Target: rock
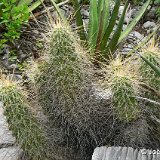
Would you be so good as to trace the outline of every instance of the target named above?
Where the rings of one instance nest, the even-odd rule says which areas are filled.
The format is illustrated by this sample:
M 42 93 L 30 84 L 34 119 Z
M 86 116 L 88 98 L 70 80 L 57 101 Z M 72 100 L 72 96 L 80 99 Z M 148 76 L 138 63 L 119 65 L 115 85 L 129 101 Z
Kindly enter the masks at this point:
M 134 47 L 133 45 L 129 44 L 127 45 L 125 45 L 122 50 L 122 53 L 125 54 L 126 54 L 131 51 Z
M 124 6 L 120 6 L 119 9 L 119 15 L 122 15 L 124 8 Z
M 2 107 L 3 105 L 1 101 L 0 103 L 0 147 L 5 146 L 7 146 L 15 143 L 15 139 L 12 135 L 12 133 L 13 132 L 9 131 L 8 126 L 6 119 L 6 117 L 4 115 L 4 111 Z
M 156 27 L 156 24 L 154 22 L 148 21 L 144 23 L 143 26 L 144 29 L 150 29 Z
M 92 160 L 160 160 L 160 156 L 158 152 L 156 150 L 140 149 L 135 149 L 131 147 L 110 147 L 104 146 L 102 147 L 97 147 L 94 151 L 92 158 Z M 154 152 L 155 150 L 155 154 Z
M 145 36 L 136 31 L 134 31 L 130 33 L 128 37 L 131 39 L 136 40 L 142 40 L 144 37 Z
M 142 40 L 144 37 L 145 36 L 136 31 L 133 32 L 133 33 L 136 38 L 140 40 Z
M 0 151 L 0 160 L 19 160 L 22 155 L 22 151 L 19 147 L 15 146 L 12 147 L 5 148 L 1 148 Z
M 140 32 L 134 31 L 132 32 L 128 35 L 127 42 L 128 40 L 129 44 L 136 45 L 141 41 L 145 40 L 144 39 L 144 35 L 139 33 Z
M 146 18 L 146 20 L 150 21 L 148 20 L 152 20 L 156 18 L 155 14 L 156 12 L 156 8 L 154 6 L 147 15 Z
M 10 53 L 10 47 L 8 45 L 4 45 L 6 46 L 2 47 L 2 50 L 0 50 L 0 54 L 3 55 L 7 54 L 8 56 Z
M 85 19 L 88 18 L 89 18 L 89 11 L 85 10 L 87 9 L 82 8 L 81 11 L 81 13 L 84 19 L 85 17 Z
M 18 69 L 18 66 L 16 64 L 12 64 L 7 68 L 10 69 Z
M 39 34 L 39 31 L 37 30 L 33 30 L 31 31 L 35 34 Z
M 94 95 L 96 99 L 101 101 L 102 102 L 107 104 L 110 103 L 111 97 L 112 97 L 112 93 L 111 90 L 107 89 L 105 89 L 105 90 L 95 85 L 93 85 Z
M 13 132 L 9 131 L 9 127 L 5 116 L 4 115 L 3 104 L 4 103 L 0 102 L 0 160 L 19 160 L 22 155 L 23 151 L 18 146 L 14 146 L 16 140 L 15 139 L 12 135 L 12 133 Z
M 126 14 L 125 17 L 124 22 L 125 24 L 129 24 L 129 23 L 131 20 L 131 13 L 132 13 L 130 9 Z M 118 16 L 120 17 L 122 15 L 124 8 L 124 6 L 120 6 L 119 8 L 119 12 Z

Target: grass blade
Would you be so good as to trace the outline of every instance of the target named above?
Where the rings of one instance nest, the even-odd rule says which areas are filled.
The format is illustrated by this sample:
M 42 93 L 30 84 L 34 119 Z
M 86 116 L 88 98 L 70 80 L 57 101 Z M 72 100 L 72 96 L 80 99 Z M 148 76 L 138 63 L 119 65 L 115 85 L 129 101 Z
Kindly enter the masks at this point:
M 58 6 L 55 2 L 56 1 L 52 0 L 51 1 L 58 14 L 62 21 L 65 22 L 65 18 L 61 12 L 60 8 Z
M 81 40 L 86 40 L 86 37 L 83 23 L 82 16 L 80 10 L 80 6 L 78 0 L 71 0 L 73 4 L 75 12 L 76 12 L 75 15 L 77 27 L 81 28 L 80 29 L 79 35 Z
M 160 76 L 160 67 L 156 66 L 152 63 L 146 58 L 140 54 L 138 55 L 152 68 L 157 74 L 158 75 Z
M 92 49 L 95 49 L 96 45 L 97 38 L 98 32 L 98 17 L 97 4 L 97 0 L 90 0 L 90 8 L 89 23 L 88 36 L 88 40 L 89 44 Z
M 129 4 L 129 2 L 127 1 L 124 8 L 123 12 L 120 19 L 116 30 L 111 40 L 108 45 L 105 53 L 109 53 L 109 52 L 113 53 L 115 50 L 116 49 L 119 37 L 120 37 L 123 26 L 124 21 L 126 12 Z
M 152 0 L 147 0 L 147 1 L 142 7 L 138 13 L 137 13 L 135 17 L 125 30 L 126 31 L 123 31 L 119 39 L 118 43 L 120 43 L 127 35 L 128 37 L 128 35 L 132 30 L 143 15 L 151 1 Z
M 44 0 L 39 1 L 41 0 L 37 0 L 36 2 L 32 3 L 32 4 L 29 8 L 30 12 L 31 12 L 35 9 L 40 5 L 41 5 L 41 4 Z
M 104 51 L 105 48 L 107 44 L 108 38 L 109 40 L 110 35 L 113 30 L 114 25 L 115 25 L 118 14 L 119 9 L 120 5 L 121 0 L 120 2 L 120 0 L 116 0 L 116 3 L 112 12 L 111 19 L 110 17 L 110 22 L 107 28 L 102 40 L 101 47 L 100 47 L 102 52 L 103 51 Z
M 31 4 L 32 0 L 20 0 L 18 3 L 18 5 L 27 5 Z

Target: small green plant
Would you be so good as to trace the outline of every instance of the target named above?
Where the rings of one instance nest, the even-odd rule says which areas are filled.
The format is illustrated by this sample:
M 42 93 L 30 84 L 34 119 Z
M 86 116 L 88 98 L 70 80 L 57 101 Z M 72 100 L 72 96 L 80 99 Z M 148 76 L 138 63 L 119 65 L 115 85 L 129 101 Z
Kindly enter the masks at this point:
M 45 140 L 43 132 L 40 124 L 37 120 L 33 115 L 30 108 L 29 109 L 29 104 L 27 100 L 26 95 L 18 85 L 18 84 L 2 77 L 0 80 L 0 100 L 3 102 L 4 106 L 4 113 L 7 119 L 10 129 L 12 130 L 13 136 L 15 136 L 17 144 L 22 148 L 25 153 L 30 159 L 39 160 L 43 160 L 45 156 L 44 149 Z
M 32 11 L 41 4 L 41 0 L 40 2 L 39 0 L 31 4 L 32 1 L 30 0 L 25 0 L 27 1 L 21 0 L 2 0 L 0 3 L 0 29 L 3 28 L 4 30 L 4 31 L 1 36 L 0 44 L 0 48 L 1 47 L 8 42 L 14 42 L 12 41 L 20 37 L 21 33 L 20 31 L 23 24 L 27 22 L 28 22 L 29 16 L 30 16 L 30 12 Z M 27 6 L 30 5 L 29 7 Z
M 6 1 L 7 0 L 2 0 L 3 10 L 2 8 L 2 13 L 0 19 L 0 25 L 4 27 L 6 31 L 3 35 L 2 38 L 7 40 L 11 42 L 15 39 L 19 38 L 20 34 L 20 31 L 22 24 L 28 21 L 29 13 L 27 5 L 17 5 L 16 0 L 12 0 Z

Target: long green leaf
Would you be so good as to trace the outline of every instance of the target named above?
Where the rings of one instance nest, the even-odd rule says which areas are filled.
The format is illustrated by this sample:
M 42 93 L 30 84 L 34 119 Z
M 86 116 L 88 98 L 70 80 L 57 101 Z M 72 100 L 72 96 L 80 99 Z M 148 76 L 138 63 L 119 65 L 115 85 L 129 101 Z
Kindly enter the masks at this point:
M 104 13 L 103 17 L 104 21 L 102 22 L 104 22 L 103 27 L 102 35 L 104 35 L 107 29 L 109 21 L 110 15 L 109 11 L 110 13 L 110 0 L 104 0 L 104 5 L 103 9 Z
M 97 38 L 96 47 L 96 52 L 99 51 L 101 41 L 102 41 L 103 36 L 106 31 L 108 25 L 109 17 L 109 2 L 110 4 L 109 0 L 103 0 L 99 1 L 99 4 L 98 5 L 102 8 L 98 8 L 99 25 L 99 29 Z
M 119 37 L 120 37 L 123 26 L 124 21 L 126 13 L 129 3 L 128 0 L 126 3 L 122 14 L 117 27 L 115 33 L 114 33 L 112 38 L 108 45 L 106 50 L 105 53 L 113 53 L 115 50 L 116 49 Z
M 88 42 L 91 48 L 91 49 L 95 49 L 96 45 L 97 38 L 98 32 L 98 25 L 99 27 L 98 22 L 98 17 L 97 4 L 97 0 L 90 0 L 90 11 L 89 20 L 88 35 Z
M 137 13 L 135 17 L 125 30 L 123 31 L 119 39 L 118 43 L 120 43 L 123 39 L 127 37 L 128 35 L 132 30 L 143 15 L 151 1 L 152 0 L 147 0 L 147 1 L 142 7 L 138 13 Z
M 116 2 L 113 10 L 112 13 L 111 17 L 109 21 L 110 21 L 105 33 L 102 40 L 100 48 L 101 48 L 101 51 L 105 51 L 104 50 L 106 46 L 111 33 L 112 33 L 113 29 L 114 25 L 115 27 L 116 21 L 118 14 L 119 9 L 121 0 L 116 0 Z
M 139 54 L 140 56 L 151 68 L 160 76 L 160 67 L 156 66 L 152 63 L 146 58 L 143 56 Z
M 86 37 L 83 23 L 82 16 L 80 10 L 80 6 L 78 0 L 71 0 L 73 4 L 75 12 L 76 23 L 79 28 L 80 28 L 79 35 L 81 40 L 86 40 Z
M 65 18 L 61 12 L 60 8 L 58 6 L 55 2 L 54 0 L 51 0 L 52 3 L 57 12 L 59 16 L 63 22 L 66 22 Z
M 31 12 L 35 9 L 40 5 L 41 5 L 41 3 L 45 0 L 37 0 L 37 1 L 31 4 L 31 6 L 29 6 L 29 9 Z
M 30 5 L 32 1 L 33 0 L 20 0 L 18 4 L 19 5 Z

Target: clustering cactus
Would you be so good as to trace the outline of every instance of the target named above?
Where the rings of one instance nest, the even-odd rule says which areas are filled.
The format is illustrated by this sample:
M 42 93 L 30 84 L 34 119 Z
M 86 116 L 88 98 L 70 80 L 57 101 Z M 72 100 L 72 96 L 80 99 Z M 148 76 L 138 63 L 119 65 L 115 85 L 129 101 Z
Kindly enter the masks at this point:
M 130 75 L 129 70 L 127 71 L 128 68 L 123 64 L 120 58 L 118 58 L 111 64 L 112 68 L 112 74 L 113 74 L 111 78 L 111 89 L 113 93 L 113 105 L 115 109 L 120 120 L 129 121 L 131 121 L 137 119 L 139 115 L 140 110 L 139 109 L 138 104 L 136 99 L 135 86 L 133 86 L 133 81 L 131 77 L 128 75 Z
M 17 144 L 22 148 L 25 153 L 30 159 L 39 160 L 44 159 L 44 148 L 45 140 L 43 132 L 39 122 L 38 121 L 33 115 L 30 108 L 29 109 L 29 104 L 27 101 L 26 94 L 22 90 L 17 83 L 3 78 L 1 78 L 0 81 L 0 100 L 3 102 L 4 106 L 4 113 L 7 119 L 10 129 L 12 130 L 13 136 L 15 136 Z

